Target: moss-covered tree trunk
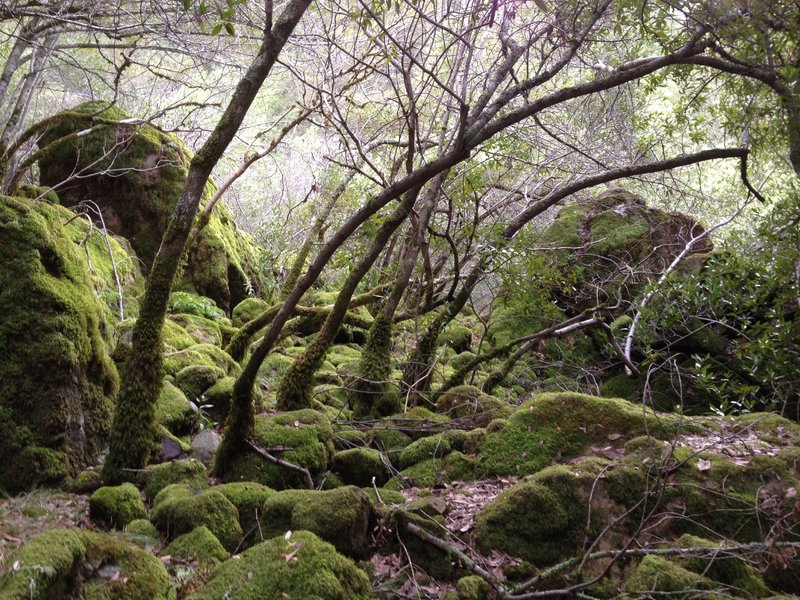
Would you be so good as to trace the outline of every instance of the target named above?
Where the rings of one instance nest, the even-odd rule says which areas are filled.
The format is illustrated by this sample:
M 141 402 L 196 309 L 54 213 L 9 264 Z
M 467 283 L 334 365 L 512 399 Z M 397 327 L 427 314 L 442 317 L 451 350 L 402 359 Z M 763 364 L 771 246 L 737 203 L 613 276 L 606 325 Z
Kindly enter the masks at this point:
M 417 199 L 420 189 L 416 188 L 406 193 L 393 213 L 381 226 L 370 245 L 369 249 L 358 264 L 350 271 L 324 324 L 314 340 L 289 368 L 281 379 L 277 394 L 277 407 L 281 410 L 293 410 L 311 406 L 314 374 L 319 368 L 343 320 L 356 288 L 385 248 L 390 238 L 403 221 L 407 218 Z
M 148 279 L 139 317 L 133 332 L 132 350 L 124 368 L 121 390 L 118 398 L 109 441 L 109 453 L 103 468 L 103 478 L 110 483 L 124 479 L 126 470 L 143 468 L 153 450 L 156 428 L 154 416 L 155 405 L 162 383 L 162 331 L 169 293 L 180 263 L 205 186 L 212 170 L 238 130 L 248 110 L 292 31 L 310 4 L 310 0 L 292 0 L 271 27 L 266 29 L 257 55 L 239 82 L 223 115 L 207 141 L 192 159 L 187 179 L 166 231 Z
M 443 330 L 458 314 L 468 301 L 483 272 L 484 264 L 483 259 L 471 269 L 461 288 L 440 314 L 433 321 L 420 339 L 404 370 L 404 388 L 408 391 L 410 403 L 415 404 L 425 401 L 425 394 L 429 389 L 432 364 L 438 338 Z
M 441 186 L 448 173 L 443 173 L 435 178 L 426 189 L 423 202 L 416 223 L 412 223 L 412 230 L 401 256 L 401 265 L 397 271 L 392 289 L 369 330 L 366 344 L 356 370 L 356 375 L 350 385 L 350 402 L 355 418 L 365 418 L 374 414 L 390 413 L 392 408 L 382 402 L 386 393 L 391 366 L 390 359 L 394 316 L 413 272 L 423 243 L 426 229 L 432 215 Z

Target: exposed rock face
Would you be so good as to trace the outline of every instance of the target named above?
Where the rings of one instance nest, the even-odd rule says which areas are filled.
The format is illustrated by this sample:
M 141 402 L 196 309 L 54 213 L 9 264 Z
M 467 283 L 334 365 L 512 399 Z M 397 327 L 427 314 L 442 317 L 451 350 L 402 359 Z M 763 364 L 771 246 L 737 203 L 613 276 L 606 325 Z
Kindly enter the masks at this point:
M 69 475 L 75 475 L 97 458 L 109 429 L 113 398 L 118 385 L 117 372 L 110 358 L 106 337 L 112 316 L 97 296 L 90 273 L 100 274 L 109 265 L 102 265 L 103 256 L 89 244 L 86 250 L 79 245 L 86 237 L 88 225 L 66 209 L 46 203 L 0 196 L 0 382 L 0 490 L 12 493 L 37 485 L 57 482 Z M 92 269 L 88 266 L 87 253 L 92 257 Z M 124 251 L 114 242 L 117 252 Z
M 148 124 L 135 123 L 120 109 L 103 102 L 88 102 L 53 117 L 54 123 L 39 142 L 40 148 L 51 148 L 39 163 L 41 184 L 57 187 L 62 203 L 70 207 L 85 201 L 95 202 L 102 212 L 107 226 L 113 233 L 127 237 L 147 270 L 151 265 L 188 173 L 190 154 L 181 140 L 173 134 L 167 134 Z M 257 259 L 257 248 L 251 237 L 238 230 L 223 203 L 218 203 L 210 221 L 189 251 L 189 258 L 184 275 L 185 283 L 197 293 L 213 299 L 226 311 L 248 296 L 250 289 L 261 287 Z M 205 201 L 213 194 L 213 184 L 208 183 Z M 89 130 L 88 134 L 75 138 L 76 133 Z

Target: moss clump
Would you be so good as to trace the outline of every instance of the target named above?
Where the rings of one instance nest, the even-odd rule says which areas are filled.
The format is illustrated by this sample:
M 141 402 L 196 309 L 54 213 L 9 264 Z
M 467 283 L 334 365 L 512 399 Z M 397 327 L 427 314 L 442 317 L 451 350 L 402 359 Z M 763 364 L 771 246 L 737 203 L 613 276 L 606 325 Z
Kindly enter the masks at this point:
M 458 600 L 483 600 L 489 597 L 490 587 L 488 583 L 482 578 L 476 575 L 462 577 L 456 584 L 456 591 L 458 596 Z
M 128 482 L 121 485 L 102 487 L 91 495 L 89 505 L 89 514 L 93 521 L 107 527 L 121 529 L 133 520 L 146 517 L 147 511 L 136 487 Z
M 580 455 L 589 445 L 608 442 L 608 436 L 619 434 L 628 439 L 648 433 L 659 439 L 666 439 L 677 431 L 680 421 L 675 415 L 657 414 L 620 399 L 602 398 L 574 393 L 548 393 L 535 396 L 514 412 L 505 424 L 495 427 L 490 424 L 485 437 L 479 446 L 481 465 L 489 474 L 532 474 L 550 464 L 557 455 L 566 458 Z
M 451 348 L 457 353 L 461 353 L 469 351 L 472 344 L 472 329 L 456 322 L 452 322 L 447 325 L 439 336 L 438 342 L 446 345 Z
M 709 579 L 685 569 L 661 556 L 649 555 L 643 558 L 633 571 L 625 584 L 625 591 L 631 594 L 662 593 L 669 593 L 671 598 L 686 598 L 695 597 L 704 590 L 713 589 L 713 584 Z
M 201 462 L 193 459 L 185 459 L 159 464 L 149 468 L 145 476 L 145 483 L 144 490 L 148 500 L 153 501 L 161 490 L 172 484 L 181 483 L 200 488 L 207 486 L 207 470 Z
M 164 325 L 162 333 L 164 350 L 168 354 L 187 349 L 197 344 L 196 338 L 191 335 L 181 326 L 167 317 L 164 321 Z M 123 324 L 126 328 L 122 331 L 133 329 L 133 322 L 127 322 Z
M 160 553 L 166 556 L 176 556 L 189 559 L 194 559 L 202 564 L 215 563 L 226 560 L 229 554 L 210 530 L 204 526 L 200 526 L 189 533 L 178 536 Z
M 370 486 L 373 482 L 380 487 L 390 478 L 379 451 L 367 448 L 353 448 L 348 450 L 339 451 L 333 455 L 333 468 L 342 478 L 345 483 L 361 486 Z
M 257 415 L 255 419 L 254 438 L 262 447 L 281 447 L 286 449 L 281 454 L 281 459 L 308 469 L 313 477 L 317 477 L 327 469 L 328 460 L 333 451 L 332 431 L 329 419 L 323 413 L 308 409 L 273 415 Z M 299 488 L 307 486 L 303 475 L 271 463 L 253 453 L 248 453 L 237 457 L 222 476 L 225 481 L 255 481 L 274 489 Z
M 405 488 L 410 486 L 425 487 L 432 487 L 439 484 L 457 481 L 470 481 L 476 479 L 476 462 L 474 458 L 465 455 L 460 452 L 451 452 L 442 459 L 432 459 L 424 460 L 404 470 L 388 481 L 385 487 L 393 490 Z
M 362 557 L 368 552 L 370 544 L 369 529 L 372 510 L 372 502 L 362 489 L 352 486 L 346 486 L 327 491 L 290 490 L 279 492 L 265 502 L 263 508 L 264 521 L 267 525 L 264 536 L 281 535 L 286 531 L 300 529 L 312 532 L 335 546 L 338 551 L 353 557 Z
M 117 391 L 118 378 L 104 334 L 109 328 L 107 309 L 97 298 L 84 251 L 79 245 L 86 233 L 75 239 L 73 230 L 63 225 L 75 216 L 63 207 L 0 196 L 0 303 L 0 382 L 0 486 L 6 493 L 15 493 L 36 485 L 54 484 L 94 463 L 106 442 L 111 418 L 112 399 Z
M 156 498 L 151 515 L 152 522 L 170 539 L 204 525 L 212 532 L 227 550 L 232 551 L 237 547 L 243 536 L 236 507 L 221 493 L 213 489 L 208 489 L 197 493 L 190 492 L 186 494 L 182 492 Z
M 685 548 L 720 548 L 720 552 L 709 556 L 682 557 L 676 561 L 679 565 L 695 573 L 700 574 L 712 580 L 745 592 L 751 597 L 762 598 L 769 595 L 769 590 L 764 582 L 763 578 L 755 567 L 745 562 L 742 558 L 726 553 L 723 547 L 713 541 L 686 534 L 679 539 L 679 546 Z
M 156 421 L 172 433 L 176 435 L 184 435 L 190 433 L 198 422 L 198 414 L 189 401 L 183 391 L 168 381 L 165 381 L 158 398 L 155 411 Z
M 243 300 L 234 307 L 232 311 L 231 318 L 232 322 L 235 327 L 239 327 L 261 315 L 265 311 L 269 308 L 269 304 L 260 298 L 250 297 Z
M 157 539 L 159 535 L 157 528 L 147 519 L 136 519 L 130 522 L 129 522 L 125 530 L 128 533 L 133 535 L 144 536 L 151 538 Z
M 399 457 L 399 465 L 401 469 L 405 469 L 420 462 L 434 458 L 440 458 L 448 454 L 451 449 L 450 443 L 446 435 L 440 434 L 419 439 L 408 446 L 401 451 Z
M 182 327 L 195 341 L 195 343 L 207 343 L 218 346 L 222 346 L 223 336 L 221 326 L 225 323 L 219 323 L 206 317 L 190 314 L 181 313 L 170 315 L 170 319 Z
M 452 418 L 458 418 L 488 412 L 492 413 L 493 417 L 506 416 L 512 409 L 504 402 L 492 396 L 485 394 L 477 387 L 468 385 L 462 385 L 454 387 L 439 395 L 436 404 L 437 412 L 448 415 Z
M 0 594 L 6 600 L 47 600 L 53 598 L 123 598 L 127 600 L 167 600 L 173 593 L 168 575 L 160 561 L 148 552 L 108 535 L 79 530 L 56 529 L 43 533 L 26 544 L 15 557 L 20 566 L 0 583 Z
M 225 371 L 216 366 L 200 365 L 191 365 L 182 369 L 176 374 L 175 379 L 176 386 L 189 398 L 195 400 L 200 398 L 204 392 L 218 381 L 225 377 Z
M 186 367 L 200 365 L 219 368 L 223 371 L 223 375 L 237 376 L 241 370 L 238 364 L 222 349 L 212 344 L 196 344 L 185 349 L 166 353 L 164 359 L 164 370 L 167 375 L 173 376 Z
M 85 470 L 78 474 L 78 475 L 70 485 L 70 489 L 73 493 L 84 494 L 93 492 L 103 486 L 102 478 L 99 472 L 94 470 Z
M 278 537 L 258 545 L 242 553 L 239 560 L 225 562 L 214 570 L 206 586 L 190 598 L 194 600 L 218 600 L 226 595 L 243 600 L 276 600 L 311 598 L 322 600 L 368 600 L 371 596 L 371 587 L 369 579 L 351 560 L 338 554 L 333 546 L 321 540 L 311 532 L 297 531 L 288 540 Z
M 262 541 L 260 521 L 262 517 L 262 509 L 264 502 L 276 493 L 272 489 L 254 482 L 234 482 L 220 485 L 213 488 L 228 499 L 237 509 L 239 517 L 239 522 L 244 535 L 244 544 L 248 546 L 258 541 Z

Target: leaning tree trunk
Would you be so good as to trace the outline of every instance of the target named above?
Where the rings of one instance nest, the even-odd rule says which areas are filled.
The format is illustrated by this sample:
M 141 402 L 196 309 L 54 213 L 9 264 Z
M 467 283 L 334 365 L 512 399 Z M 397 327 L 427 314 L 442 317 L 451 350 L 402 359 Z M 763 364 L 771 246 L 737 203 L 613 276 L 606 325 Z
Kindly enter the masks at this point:
M 162 383 L 162 331 L 170 290 L 181 260 L 203 192 L 211 172 L 238 130 L 248 110 L 292 31 L 310 4 L 310 0 L 291 0 L 273 26 L 265 32 L 258 54 L 239 82 L 225 111 L 211 135 L 191 161 L 187 179 L 164 236 L 149 276 L 139 316 L 133 332 L 132 351 L 124 367 L 122 383 L 111 429 L 109 453 L 103 468 L 103 479 L 110 482 L 123 480 L 128 469 L 140 469 L 145 466 L 154 448 L 155 436 L 155 406 Z
M 360 262 L 350 272 L 341 289 L 333 308 L 315 339 L 287 370 L 280 382 L 277 395 L 277 406 L 279 410 L 293 410 L 312 406 L 313 375 L 319 368 L 344 318 L 356 288 L 378 258 L 395 231 L 410 213 L 419 194 L 419 188 L 415 188 L 405 194 L 401 202 L 392 214 L 379 229 L 367 252 Z

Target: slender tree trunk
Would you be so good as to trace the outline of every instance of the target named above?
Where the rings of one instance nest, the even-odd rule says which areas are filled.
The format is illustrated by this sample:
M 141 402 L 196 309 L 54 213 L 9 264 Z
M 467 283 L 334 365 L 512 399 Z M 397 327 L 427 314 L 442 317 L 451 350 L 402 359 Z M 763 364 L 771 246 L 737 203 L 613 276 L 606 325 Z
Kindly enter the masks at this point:
M 310 0 L 291 0 L 273 26 L 266 30 L 258 54 L 239 82 L 225 111 L 211 135 L 191 161 L 187 179 L 162 241 L 149 276 L 138 320 L 133 332 L 132 351 L 124 369 L 121 389 L 111 429 L 109 454 L 103 467 L 103 479 L 110 482 L 123 480 L 127 469 L 140 469 L 147 463 L 155 442 L 155 406 L 162 383 L 162 331 L 169 293 L 183 253 L 205 186 L 213 168 L 229 145 L 289 36 L 310 4 Z

